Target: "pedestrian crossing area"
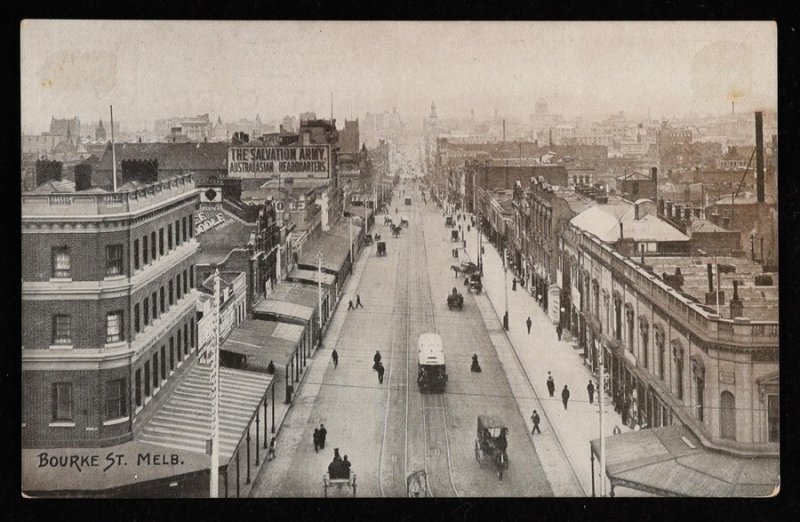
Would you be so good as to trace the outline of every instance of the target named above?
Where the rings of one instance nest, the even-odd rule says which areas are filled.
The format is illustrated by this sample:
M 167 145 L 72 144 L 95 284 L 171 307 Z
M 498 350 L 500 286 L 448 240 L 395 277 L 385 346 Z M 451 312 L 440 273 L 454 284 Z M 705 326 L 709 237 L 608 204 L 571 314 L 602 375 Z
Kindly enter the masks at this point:
M 196 364 L 174 390 L 169 398 L 143 429 L 137 440 L 174 449 L 200 453 L 206 453 L 207 443 L 211 437 L 211 367 L 203 364 Z M 256 411 L 272 380 L 271 375 L 224 368 L 220 368 L 220 454 L 222 463 L 230 459 Z

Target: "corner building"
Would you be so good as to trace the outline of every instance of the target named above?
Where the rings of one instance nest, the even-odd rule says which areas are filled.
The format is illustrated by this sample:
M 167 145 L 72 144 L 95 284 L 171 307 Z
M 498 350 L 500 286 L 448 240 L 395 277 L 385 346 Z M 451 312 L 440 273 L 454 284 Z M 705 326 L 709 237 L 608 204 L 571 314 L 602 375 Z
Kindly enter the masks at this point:
M 196 299 L 194 266 L 198 243 L 194 236 L 194 213 L 200 197 L 189 172 L 146 184 L 134 179 L 122 185 L 115 193 L 93 186 L 77 191 L 72 183 L 64 180 L 53 192 L 30 192 L 22 194 L 22 448 L 105 447 L 129 441 L 170 393 L 196 351 L 197 340 L 195 314 Z

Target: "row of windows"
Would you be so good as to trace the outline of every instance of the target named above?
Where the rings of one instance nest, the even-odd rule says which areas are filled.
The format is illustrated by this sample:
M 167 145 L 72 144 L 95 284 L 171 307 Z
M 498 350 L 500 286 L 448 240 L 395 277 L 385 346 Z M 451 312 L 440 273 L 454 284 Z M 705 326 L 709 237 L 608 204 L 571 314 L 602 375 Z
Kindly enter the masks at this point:
M 52 345 L 71 345 L 73 342 L 73 331 L 72 316 L 68 314 L 58 314 L 53 316 L 52 325 Z M 122 310 L 116 310 L 106 314 L 106 343 L 111 343 L 125 340 L 124 331 L 124 315 Z
M 155 230 L 148 235 L 146 234 L 140 239 L 135 239 L 133 243 L 133 266 L 134 270 L 139 270 L 141 266 L 148 264 L 155 261 L 194 236 L 194 225 L 193 214 L 179 219 L 172 223 L 167 224 L 165 233 L 165 227 L 160 228 L 156 234 Z M 165 246 L 165 237 L 166 239 L 166 249 Z
M 52 278 L 71 278 L 72 274 L 71 269 L 71 251 L 69 246 L 56 246 L 51 248 L 52 270 Z M 105 246 L 105 276 L 119 275 L 123 273 L 123 244 L 114 244 Z
M 167 344 L 162 345 L 159 350 L 155 351 L 150 359 L 144 362 L 143 366 L 135 370 L 134 385 L 134 398 L 136 407 L 142 406 L 144 398 L 150 397 L 167 379 L 176 366 L 182 363 L 183 359 L 196 349 L 195 340 L 195 321 L 192 317 L 189 322 L 184 324 L 182 328 L 177 330 L 176 335 L 170 337 L 168 343 L 169 350 L 167 353 Z
M 111 420 L 126 417 L 128 413 L 127 400 L 127 382 L 125 378 L 106 381 L 105 388 L 103 415 L 105 420 Z M 52 421 L 70 422 L 74 421 L 76 408 L 74 403 L 73 384 L 66 382 L 52 383 L 51 391 Z
M 161 286 L 158 291 L 143 299 L 142 303 L 136 303 L 133 308 L 134 333 L 138 334 L 148 325 L 166 312 L 166 311 L 186 294 L 188 294 L 190 288 L 194 288 L 194 265 L 192 265 L 186 270 L 177 274 L 175 280 L 168 281 L 167 287 Z

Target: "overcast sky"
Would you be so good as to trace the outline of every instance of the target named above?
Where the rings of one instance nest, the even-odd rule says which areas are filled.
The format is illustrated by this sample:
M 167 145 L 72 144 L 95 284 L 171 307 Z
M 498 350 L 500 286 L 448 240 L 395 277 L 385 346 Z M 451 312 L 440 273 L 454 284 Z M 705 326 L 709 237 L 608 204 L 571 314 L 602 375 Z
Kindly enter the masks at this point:
M 328 118 L 332 91 L 334 116 L 338 119 L 397 108 L 405 121 L 417 125 L 435 100 L 440 117 L 465 117 L 473 107 L 477 118 L 489 117 L 496 108 L 502 116 L 528 118 L 538 97 L 547 99 L 551 112 L 599 118 L 622 109 L 630 116 L 646 116 L 650 106 L 653 118 L 727 112 L 735 99 L 738 112 L 777 107 L 777 28 L 772 22 L 583 22 L 249 22 L 58 21 L 29 20 L 21 24 L 21 99 L 23 131 L 37 133 L 48 130 L 50 118 L 79 116 L 82 121 L 108 120 L 108 105 L 114 104 L 115 120 L 138 122 L 168 117 L 209 113 L 226 121 L 260 114 L 264 122 L 311 109 Z

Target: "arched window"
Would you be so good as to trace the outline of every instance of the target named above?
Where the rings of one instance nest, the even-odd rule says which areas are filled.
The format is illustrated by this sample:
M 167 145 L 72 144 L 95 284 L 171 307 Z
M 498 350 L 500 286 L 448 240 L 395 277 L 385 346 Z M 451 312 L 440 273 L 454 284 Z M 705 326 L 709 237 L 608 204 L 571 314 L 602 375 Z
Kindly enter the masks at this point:
M 721 439 L 736 440 L 736 421 L 735 398 L 733 394 L 729 391 L 723 391 L 720 396 L 720 435 Z
M 620 297 L 615 294 L 613 299 L 614 313 L 614 328 L 613 335 L 616 340 L 621 341 L 622 339 L 622 302 Z
M 675 366 L 675 391 L 677 398 L 683 400 L 684 398 L 683 376 L 684 370 L 684 350 L 677 341 L 672 341 L 672 349 Z
M 691 358 L 692 375 L 695 385 L 695 397 L 697 417 L 701 422 L 704 420 L 704 374 L 705 370 L 703 362 L 700 356 L 696 355 Z
M 665 378 L 665 367 L 666 363 L 665 350 L 665 338 L 663 329 L 659 326 L 654 327 L 656 351 L 658 359 L 658 375 L 662 382 Z
M 641 348 L 641 353 L 640 355 L 642 362 L 644 368 L 648 368 L 649 364 L 649 326 L 645 317 L 640 317 L 640 326 Z
M 634 333 L 635 328 L 634 319 L 634 312 L 630 304 L 625 304 L 626 320 L 626 341 L 628 349 L 631 353 L 634 353 L 635 340 Z
M 597 281 L 593 279 L 592 284 L 592 301 L 593 315 L 600 321 L 600 302 L 599 285 Z

